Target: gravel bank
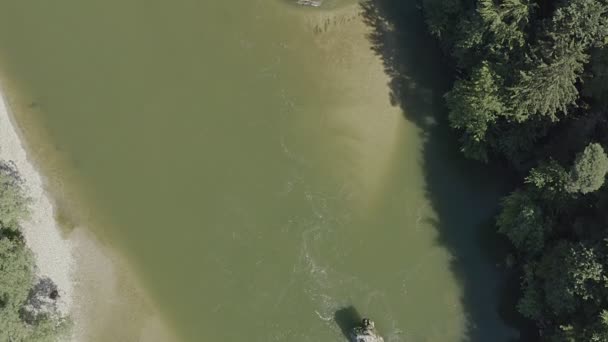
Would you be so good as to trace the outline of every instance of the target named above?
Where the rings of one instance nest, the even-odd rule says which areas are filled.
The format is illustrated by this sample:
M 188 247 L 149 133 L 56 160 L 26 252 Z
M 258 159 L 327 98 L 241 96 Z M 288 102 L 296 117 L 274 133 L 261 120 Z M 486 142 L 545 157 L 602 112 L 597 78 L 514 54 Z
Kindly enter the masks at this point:
M 58 286 L 60 294 L 59 309 L 66 314 L 71 310 L 73 302 L 73 290 L 74 286 L 72 272 L 74 263 L 73 246 L 69 239 L 64 238 L 55 220 L 52 202 L 45 191 L 42 177 L 28 159 L 27 154 L 17 128 L 11 117 L 6 99 L 0 92 L 0 160 L 14 163 L 25 182 L 28 193 L 32 200 L 31 205 L 31 218 L 22 224 L 23 232 L 27 243 L 35 257 L 39 275 L 50 278 Z

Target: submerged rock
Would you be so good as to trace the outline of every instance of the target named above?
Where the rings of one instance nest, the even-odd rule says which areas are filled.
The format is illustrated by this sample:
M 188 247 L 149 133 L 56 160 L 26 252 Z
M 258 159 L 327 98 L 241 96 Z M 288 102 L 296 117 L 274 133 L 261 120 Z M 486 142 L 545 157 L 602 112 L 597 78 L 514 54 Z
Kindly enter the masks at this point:
M 361 324 L 361 325 L 354 328 L 352 332 L 352 339 L 351 337 L 352 342 L 384 342 L 383 338 L 376 332 L 375 326 L 374 322 L 366 318 L 363 318 Z
M 322 0 L 298 0 L 295 2 L 299 5 L 305 6 L 320 7 L 322 3 Z

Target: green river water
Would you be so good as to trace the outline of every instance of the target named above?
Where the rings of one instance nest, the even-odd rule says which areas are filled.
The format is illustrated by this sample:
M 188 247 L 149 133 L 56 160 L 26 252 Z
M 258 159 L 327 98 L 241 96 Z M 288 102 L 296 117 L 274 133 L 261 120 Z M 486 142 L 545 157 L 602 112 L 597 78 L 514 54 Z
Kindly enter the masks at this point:
M 145 294 L 159 311 L 162 320 L 179 341 L 343 341 L 341 309 L 349 306 L 374 320 L 387 341 L 506 341 L 513 333 L 499 318 L 500 270 L 487 252 L 497 200 L 504 189 L 485 167 L 463 162 L 452 139 L 442 126 L 441 97 L 448 73 L 425 31 L 415 1 L 378 1 L 369 5 L 363 20 L 360 6 L 350 1 L 328 1 L 321 9 L 302 8 L 282 0 L 237 0 L 231 1 L 161 0 L 0 0 L 0 64 L 15 113 L 33 156 L 56 189 L 71 188 L 75 224 L 87 226 L 102 243 L 122 255 Z M 141 338 L 126 327 L 100 319 L 91 339 L 121 341 L 137 341 Z M 398 76 L 381 62 L 397 64 Z M 62 190 L 55 190 L 60 205 Z

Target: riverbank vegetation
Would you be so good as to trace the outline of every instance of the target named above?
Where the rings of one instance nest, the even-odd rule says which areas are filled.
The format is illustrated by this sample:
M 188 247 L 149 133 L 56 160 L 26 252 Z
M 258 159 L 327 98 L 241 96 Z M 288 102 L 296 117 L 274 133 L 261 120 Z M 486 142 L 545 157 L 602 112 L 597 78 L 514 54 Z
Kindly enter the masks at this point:
M 0 341 L 20 342 L 25 341 L 55 341 L 69 332 L 70 320 L 58 310 L 56 301 L 59 295 L 57 288 L 48 278 L 41 278 L 37 276 L 33 256 L 26 244 L 18 224 L 28 216 L 28 198 L 23 186 L 23 182 L 14 166 L 0 161 Z
M 423 8 L 428 27 L 452 62 L 457 76 L 452 88 L 445 96 L 451 126 L 459 132 L 462 152 L 469 158 L 484 162 L 503 163 L 520 175 L 520 182 L 516 189 L 502 200 L 502 209 L 497 218 L 497 230 L 512 242 L 513 252 L 506 262 L 521 273 L 521 295 L 517 304 L 518 312 L 536 324 L 540 339 L 548 341 L 608 341 L 608 189 L 605 179 L 608 168 L 608 13 L 608 0 L 423 0 Z

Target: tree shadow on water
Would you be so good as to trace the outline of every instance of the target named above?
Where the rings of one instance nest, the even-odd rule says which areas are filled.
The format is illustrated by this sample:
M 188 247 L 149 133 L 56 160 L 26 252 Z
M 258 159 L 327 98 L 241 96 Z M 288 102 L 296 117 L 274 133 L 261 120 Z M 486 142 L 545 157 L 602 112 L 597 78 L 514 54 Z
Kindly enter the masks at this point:
M 496 265 L 504 256 L 495 252 L 503 241 L 495 234 L 494 219 L 499 199 L 509 186 L 508 176 L 498 169 L 465 160 L 463 155 L 459 153 L 457 140 L 448 126 L 443 96 L 450 86 L 454 72 L 443 55 L 436 40 L 428 34 L 424 21 L 421 6 L 416 0 L 366 0 L 361 5 L 363 18 L 370 28 L 369 38 L 373 50 L 382 60 L 389 82 L 391 104 L 401 107 L 405 118 L 420 129 L 423 140 L 422 165 L 425 177 L 426 194 L 438 218 L 430 222 L 438 232 L 437 243 L 448 250 L 452 257 L 451 270 L 462 288 L 461 302 L 467 322 L 464 341 L 509 341 L 517 335 L 504 322 L 507 318 L 499 309 L 502 295 L 501 283 L 505 276 Z

